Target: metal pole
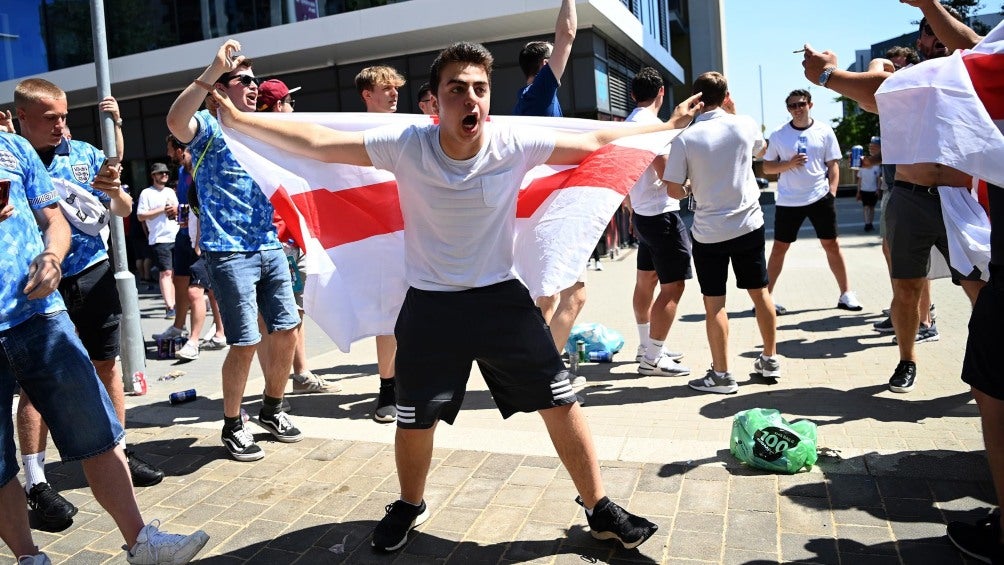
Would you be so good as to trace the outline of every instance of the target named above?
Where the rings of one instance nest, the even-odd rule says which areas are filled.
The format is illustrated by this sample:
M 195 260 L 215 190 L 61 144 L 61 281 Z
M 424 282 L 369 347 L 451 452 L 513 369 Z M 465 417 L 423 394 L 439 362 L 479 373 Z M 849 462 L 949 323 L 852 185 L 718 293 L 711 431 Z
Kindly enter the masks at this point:
M 758 65 L 759 81 L 760 95 L 761 117 L 761 127 L 763 133 L 766 128 L 765 123 L 763 86 L 762 71 L 762 65 Z
M 116 283 L 122 307 L 121 330 L 122 341 L 121 354 L 123 369 L 123 384 L 126 392 L 133 392 L 134 375 L 138 372 L 145 372 L 146 350 L 141 327 L 138 294 L 133 274 L 128 270 L 123 220 L 119 216 L 112 214 L 109 224 L 111 229 L 111 245 L 113 253 Z M 98 96 L 99 100 L 111 94 L 103 0 L 90 0 L 94 55 Z M 100 117 L 102 144 L 106 157 L 117 155 L 120 149 L 116 147 L 115 126 L 110 114 L 102 113 Z

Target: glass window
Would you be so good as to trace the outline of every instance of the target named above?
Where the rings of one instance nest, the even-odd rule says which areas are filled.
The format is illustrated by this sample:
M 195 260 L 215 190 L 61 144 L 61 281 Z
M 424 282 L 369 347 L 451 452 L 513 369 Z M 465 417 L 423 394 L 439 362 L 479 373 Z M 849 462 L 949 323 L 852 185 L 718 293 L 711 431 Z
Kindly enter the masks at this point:
M 43 0 L 0 0 L 0 81 L 10 80 L 22 77 L 48 72 L 46 45 L 40 32 L 43 28 L 41 18 Z

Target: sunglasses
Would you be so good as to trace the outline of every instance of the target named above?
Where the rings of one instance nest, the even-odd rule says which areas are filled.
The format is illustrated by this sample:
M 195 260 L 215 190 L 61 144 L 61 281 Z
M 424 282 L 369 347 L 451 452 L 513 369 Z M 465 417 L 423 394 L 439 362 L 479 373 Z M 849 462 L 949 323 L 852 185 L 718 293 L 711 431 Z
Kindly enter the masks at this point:
M 248 75 L 235 75 L 237 76 L 232 76 L 227 79 L 227 83 L 235 79 L 239 80 L 239 81 L 243 86 L 247 87 L 252 84 L 259 85 L 261 81 L 256 77 Z
M 808 103 L 804 101 L 800 101 L 796 102 L 788 103 L 786 105 L 789 110 L 805 107 L 809 104 Z
M 284 105 L 287 105 L 291 107 L 291 108 L 295 108 L 295 99 L 290 98 L 286 99 L 280 100 Z

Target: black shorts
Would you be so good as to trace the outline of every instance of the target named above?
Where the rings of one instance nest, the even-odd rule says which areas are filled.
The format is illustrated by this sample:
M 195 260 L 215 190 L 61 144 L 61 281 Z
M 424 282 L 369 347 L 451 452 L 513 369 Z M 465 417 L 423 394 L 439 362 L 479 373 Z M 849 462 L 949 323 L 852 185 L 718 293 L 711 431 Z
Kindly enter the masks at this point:
M 828 192 L 825 196 L 815 202 L 805 206 L 775 206 L 775 215 L 774 240 L 786 243 L 792 243 L 797 240 L 798 233 L 805 219 L 808 217 L 814 228 L 818 239 L 835 239 L 837 235 L 837 230 L 835 206 L 835 197 Z
M 633 217 L 635 232 L 639 241 L 639 250 L 636 268 L 641 271 L 656 271 L 661 285 L 692 278 L 691 259 L 691 239 L 687 228 L 678 212 L 667 212 L 656 216 L 644 216 L 636 214 Z
M 968 337 L 962 371 L 962 380 L 974 388 L 996 399 L 1004 401 L 1004 379 L 1000 370 L 1004 365 L 1004 350 L 1001 346 L 1004 341 L 1004 267 L 990 264 L 990 281 L 980 292 L 971 314 Z
M 196 254 L 191 244 L 191 240 L 189 235 L 187 229 L 181 229 L 176 237 L 173 252 L 173 274 L 177 277 L 191 277 L 191 265 L 195 263 L 199 258 Z
M 864 207 L 875 207 L 878 201 L 878 191 L 860 191 L 861 202 Z
M 151 248 L 154 261 L 154 265 L 158 268 L 160 272 L 173 271 L 173 256 L 174 242 L 170 243 L 162 243 L 154 244 Z
M 693 244 L 693 257 L 698 280 L 703 296 L 724 296 L 726 292 L 726 284 L 728 277 L 728 268 L 730 261 L 736 278 L 736 287 L 742 289 L 755 289 L 767 287 L 768 281 L 765 254 L 765 230 L 762 225 L 759 229 L 739 237 L 719 243 L 703 244 L 695 240 Z
M 91 360 L 113 360 L 119 355 L 120 343 L 120 324 L 122 311 L 113 271 L 108 260 L 102 261 L 73 276 L 65 277 L 60 282 L 59 291 L 63 299 L 70 317 Z
M 569 377 L 540 311 L 534 304 L 526 288 L 516 279 L 489 286 L 455 292 L 426 291 L 409 288 L 395 327 L 397 342 L 396 366 L 397 422 L 400 428 L 428 429 L 440 419 L 452 425 L 462 404 L 472 364 L 476 360 L 503 419 L 517 412 L 529 412 L 574 403 L 577 399 L 571 388 Z

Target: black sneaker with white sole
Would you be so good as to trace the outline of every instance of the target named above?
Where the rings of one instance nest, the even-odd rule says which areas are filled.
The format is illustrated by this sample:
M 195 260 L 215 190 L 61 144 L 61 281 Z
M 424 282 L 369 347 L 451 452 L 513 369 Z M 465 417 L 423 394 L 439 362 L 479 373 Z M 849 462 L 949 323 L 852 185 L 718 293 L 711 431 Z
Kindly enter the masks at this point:
M 292 421 L 286 413 L 281 411 L 273 412 L 262 409 L 259 413 L 258 423 L 273 435 L 279 441 L 285 443 L 295 443 L 303 440 L 303 435 L 301 431 L 293 425 Z
M 906 393 L 912 391 L 915 385 L 916 373 L 916 363 L 904 360 L 899 362 L 892 376 L 889 381 L 889 387 L 892 392 L 901 393 Z
M 952 522 L 948 524 L 947 529 L 948 538 L 961 552 L 970 557 L 984 563 L 1004 563 L 1004 546 L 1000 541 L 1000 512 L 996 510 L 985 518 L 974 523 L 958 522 Z
M 616 539 L 627 549 L 631 549 L 640 545 L 652 536 L 658 529 L 657 525 L 642 517 L 631 514 L 604 496 L 595 506 L 591 515 L 587 513 L 587 520 L 593 538 L 601 540 Z M 576 497 L 576 502 L 585 507 L 581 497 Z
M 249 430 L 242 424 L 244 423 L 239 421 L 236 425 L 230 428 L 224 427 L 221 436 L 221 440 L 224 446 L 235 460 L 242 461 L 255 461 L 264 458 L 264 451 L 256 444 L 253 436 Z
M 417 506 L 401 500 L 385 506 L 386 514 L 377 525 L 372 536 L 371 546 L 378 550 L 389 552 L 399 549 L 407 542 L 409 532 L 426 521 L 430 513 L 424 500 Z

